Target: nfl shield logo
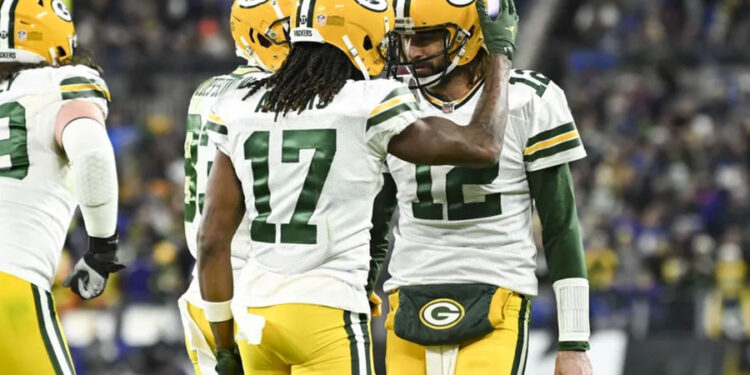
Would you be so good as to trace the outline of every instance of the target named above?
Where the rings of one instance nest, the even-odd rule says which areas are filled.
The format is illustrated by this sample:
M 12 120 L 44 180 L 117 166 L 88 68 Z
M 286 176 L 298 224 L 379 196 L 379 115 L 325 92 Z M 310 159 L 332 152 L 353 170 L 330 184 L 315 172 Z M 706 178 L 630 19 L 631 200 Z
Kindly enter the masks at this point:
M 318 25 L 321 26 L 326 25 L 327 21 L 326 15 L 318 15 L 316 20 Z
M 27 38 L 27 32 L 25 30 L 22 30 L 18 31 L 18 37 L 19 41 L 25 41 Z

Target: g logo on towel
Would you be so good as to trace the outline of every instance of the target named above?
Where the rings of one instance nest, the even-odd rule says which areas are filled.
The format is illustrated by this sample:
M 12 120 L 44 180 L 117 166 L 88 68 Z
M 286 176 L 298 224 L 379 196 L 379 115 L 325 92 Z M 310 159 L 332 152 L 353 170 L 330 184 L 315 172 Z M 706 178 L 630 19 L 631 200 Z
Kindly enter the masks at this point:
M 427 327 L 437 330 L 443 330 L 453 327 L 461 321 L 465 315 L 465 310 L 463 306 L 454 300 L 446 298 L 442 298 L 440 299 L 432 300 L 424 305 L 420 311 L 420 321 Z

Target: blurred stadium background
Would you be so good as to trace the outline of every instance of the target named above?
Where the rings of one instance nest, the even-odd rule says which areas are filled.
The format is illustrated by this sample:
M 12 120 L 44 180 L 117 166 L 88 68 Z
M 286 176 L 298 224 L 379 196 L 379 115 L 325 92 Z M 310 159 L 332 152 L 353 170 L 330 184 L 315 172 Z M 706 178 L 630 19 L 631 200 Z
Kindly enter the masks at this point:
M 750 178 L 750 0 L 517 0 L 522 18 L 519 53 L 514 66 L 541 71 L 564 87 L 590 157 L 573 165 L 581 221 L 584 231 L 591 285 L 592 361 L 597 375 L 735 375 L 750 373 L 750 293 L 747 261 L 750 257 Z M 200 81 L 231 70 L 238 63 L 227 27 L 231 0 L 75 0 L 74 9 L 80 44 L 94 51 L 113 95 L 108 129 L 117 154 L 121 185 L 120 228 L 122 235 L 122 255 L 129 268 L 117 275 L 102 298 L 84 303 L 60 286 L 53 290 L 79 374 L 190 374 L 176 302 L 188 283 L 192 260 L 185 246 L 182 223 L 184 122 L 189 96 Z M 527 375 L 551 374 L 554 362 L 555 304 L 540 253 L 541 295 L 533 300 L 531 349 Z M 65 275 L 85 249 L 85 233 L 74 223 L 59 274 Z M 382 321 L 372 325 L 381 353 L 383 340 Z

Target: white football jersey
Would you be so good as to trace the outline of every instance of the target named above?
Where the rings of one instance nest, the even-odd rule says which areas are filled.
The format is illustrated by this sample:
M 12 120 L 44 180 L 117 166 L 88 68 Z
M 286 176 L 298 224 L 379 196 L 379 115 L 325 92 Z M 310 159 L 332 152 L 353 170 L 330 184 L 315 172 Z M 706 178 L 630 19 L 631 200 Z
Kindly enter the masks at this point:
M 302 114 L 290 113 L 275 120 L 275 113 L 264 113 L 259 110 L 267 95 L 267 90 L 262 89 L 246 100 L 244 91 L 230 92 L 218 102 L 208 124 L 210 138 L 222 152 L 230 157 L 243 188 L 247 217 L 250 222 L 249 260 L 235 291 L 235 300 L 241 299 L 244 304 L 257 307 L 287 303 L 318 304 L 360 313 L 369 312 L 365 287 L 369 266 L 369 233 L 373 201 L 382 186 L 381 165 L 386 156 L 389 140 L 418 119 L 419 109 L 414 96 L 404 84 L 386 80 L 348 81 L 331 103 L 312 102 Z
M 184 214 L 186 243 L 192 256 L 197 260 L 197 236 L 201 218 L 209 172 L 214 161 L 216 153 L 216 147 L 208 138 L 207 130 L 205 126 L 213 106 L 220 97 L 226 93 L 265 76 L 269 73 L 260 68 L 252 66 L 240 66 L 233 73 L 213 77 L 205 81 L 196 89 L 189 104 L 186 135 L 184 148 L 185 166 L 185 201 Z M 248 251 L 249 231 L 248 223 L 244 221 L 233 238 L 232 247 L 232 267 L 235 273 L 245 265 Z M 185 295 L 187 301 L 199 307 L 201 302 L 196 266 L 193 271 L 193 278 Z
M 581 159 L 586 155 L 563 91 L 551 80 L 536 72 L 515 70 L 510 77 L 510 114 L 499 165 L 482 169 L 475 169 L 447 166 L 418 166 L 389 155 L 387 165 L 398 187 L 399 220 L 394 232 L 394 246 L 389 268 L 390 278 L 384 286 L 387 291 L 403 285 L 450 283 L 483 283 L 495 285 L 527 295 L 537 295 L 537 281 L 535 273 L 537 251 L 532 232 L 532 203 L 526 173 Z M 479 84 L 463 99 L 448 104 L 420 93 L 422 117 L 439 116 L 450 119 L 458 124 L 469 124 L 483 86 Z
M 97 72 L 85 66 L 48 67 L 21 71 L 14 79 L 0 83 L 0 271 L 14 275 L 46 290 L 50 289 L 59 261 L 67 232 L 77 203 L 72 191 L 72 183 L 68 180 L 69 168 L 67 159 L 55 142 L 54 131 L 57 114 L 62 105 L 71 100 L 84 100 L 96 104 L 107 117 L 109 92 L 105 83 Z

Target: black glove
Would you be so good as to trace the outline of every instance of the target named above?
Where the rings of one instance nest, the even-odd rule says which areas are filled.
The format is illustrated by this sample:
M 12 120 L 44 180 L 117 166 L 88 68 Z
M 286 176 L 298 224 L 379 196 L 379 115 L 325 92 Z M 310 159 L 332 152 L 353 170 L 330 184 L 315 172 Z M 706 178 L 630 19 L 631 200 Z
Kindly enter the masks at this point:
M 63 283 L 64 286 L 71 287 L 72 291 L 83 299 L 91 299 L 103 294 L 109 274 L 122 270 L 125 266 L 118 263 L 117 254 L 119 235 L 117 231 L 111 237 L 105 238 L 89 237 L 88 250 L 84 257 L 77 262 L 73 270 Z
M 216 357 L 217 363 L 215 369 L 219 375 L 236 375 L 243 374 L 242 363 L 237 346 L 236 345 L 231 349 L 217 349 Z

